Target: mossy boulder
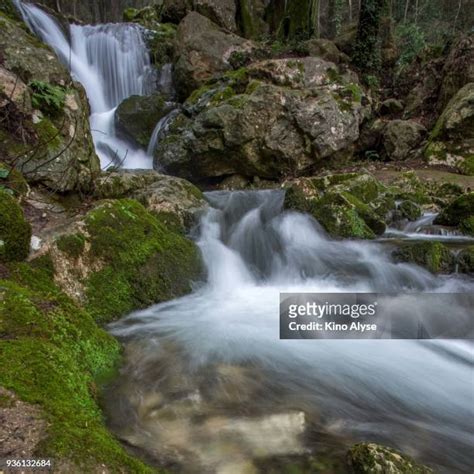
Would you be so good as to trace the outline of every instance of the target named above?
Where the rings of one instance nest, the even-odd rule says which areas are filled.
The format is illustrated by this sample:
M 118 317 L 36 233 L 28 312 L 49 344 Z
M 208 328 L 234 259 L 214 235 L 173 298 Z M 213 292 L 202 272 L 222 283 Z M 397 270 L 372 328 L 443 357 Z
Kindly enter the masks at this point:
M 429 142 L 425 150 L 425 157 L 430 164 L 450 166 L 465 174 L 472 176 L 474 175 L 474 82 L 466 85 L 456 93 L 443 111 L 430 135 Z
M 148 96 L 132 96 L 121 102 L 115 113 L 115 122 L 118 129 L 119 130 L 140 145 L 146 148 L 147 147 L 155 127 L 160 119 L 170 112 L 174 108 L 173 104 L 167 103 L 164 96 L 158 93 Z
M 0 189 L 7 190 L 7 192 L 12 192 L 16 196 L 22 197 L 27 195 L 29 192 L 29 187 L 24 177 L 17 169 L 10 166 L 0 161 Z
M 208 18 L 221 27 L 231 32 L 237 32 L 236 17 L 237 12 L 236 3 L 234 0 L 194 0 L 194 9 L 200 14 Z
M 189 228 L 196 220 L 197 216 L 207 205 L 202 192 L 196 187 L 186 180 L 162 174 L 156 171 L 148 170 L 116 170 L 102 173 L 101 177 L 97 180 L 96 195 L 101 198 L 115 198 L 132 197 L 142 203 L 146 209 L 169 222 L 173 222 L 181 229 Z
M 385 214 L 396 205 L 385 187 L 373 177 L 366 174 L 349 173 L 330 175 L 319 178 L 304 178 L 288 184 L 284 204 L 285 208 L 308 213 L 315 217 L 328 233 L 336 237 L 371 239 L 384 233 L 386 227 L 384 221 Z
M 460 274 L 461 273 L 474 274 L 474 246 L 472 245 L 460 251 L 457 257 L 458 270 Z
M 0 189 L 0 262 L 20 261 L 25 259 L 29 254 L 31 235 L 31 226 L 25 219 L 22 209 L 14 197 L 10 195 L 7 191 Z
M 434 472 L 430 468 L 419 464 L 414 460 L 407 456 L 393 449 L 373 443 L 361 443 L 353 446 L 347 454 L 347 462 L 351 473 L 358 474 L 374 474 L 382 472 L 396 474 L 429 474 Z
M 472 218 L 474 215 L 474 192 L 461 195 L 453 201 L 437 216 L 434 222 L 436 224 L 451 226 L 459 226 L 465 221 Z
M 393 120 L 388 123 L 384 130 L 382 139 L 384 152 L 387 159 L 397 161 L 409 158 L 410 154 L 421 142 L 426 131 L 424 127 L 418 123 L 412 120 Z
M 422 242 L 406 244 L 395 250 L 392 255 L 396 261 L 416 264 L 426 268 L 433 273 L 452 273 L 455 269 L 455 257 L 448 247 L 439 242 L 431 241 L 425 241 L 427 242 Z
M 84 216 L 53 235 L 42 251 L 50 256 L 55 272 L 55 281 L 64 292 L 87 309 L 97 321 L 108 322 L 133 310 L 183 295 L 191 290 L 191 281 L 199 279 L 202 269 L 200 255 L 195 245 L 184 237 L 176 225 L 176 219 L 171 222 L 168 214 L 151 214 L 137 201 L 131 199 L 105 200 Z
M 414 221 L 418 219 L 422 216 L 422 210 L 420 206 L 412 201 L 408 200 L 403 200 L 400 204 L 398 208 L 400 215 L 404 218 L 408 219 L 410 221 Z
M 105 470 L 112 472 L 122 471 L 142 473 L 153 472 L 146 465 L 130 456 L 111 433 L 106 428 L 98 400 L 98 385 L 112 376 L 120 359 L 120 345 L 106 332 L 98 327 L 91 315 L 58 289 L 54 282 L 51 263 L 47 257 L 43 257 L 28 264 L 8 264 L 9 280 L 0 278 L 0 334 L 0 362 L 2 369 L 0 375 L 0 386 L 12 391 L 18 399 L 36 406 L 46 427 L 41 434 L 37 448 L 44 457 L 54 458 L 56 469 L 61 472 L 93 472 Z
M 347 63 L 350 61 L 348 56 L 339 50 L 339 49 L 333 41 L 327 39 L 321 38 L 314 38 L 309 40 L 302 43 L 302 47 L 309 56 L 319 57 L 327 61 L 331 62 L 335 64 Z

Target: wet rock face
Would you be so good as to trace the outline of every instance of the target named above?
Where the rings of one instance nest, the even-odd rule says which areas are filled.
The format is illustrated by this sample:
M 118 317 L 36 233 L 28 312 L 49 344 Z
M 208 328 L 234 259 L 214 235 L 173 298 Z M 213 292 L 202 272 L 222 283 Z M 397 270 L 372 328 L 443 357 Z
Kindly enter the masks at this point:
M 0 150 L 5 158 L 15 161 L 16 168 L 23 172 L 28 181 L 40 183 L 60 192 L 76 190 L 90 190 L 94 179 L 100 169 L 99 160 L 95 154 L 89 124 L 89 108 L 84 90 L 81 85 L 73 82 L 68 72 L 57 59 L 51 50 L 23 29 L 20 24 L 1 15 L 0 20 L 0 49 L 3 61 L 0 71 L 0 87 L 7 91 L 12 89 L 12 81 L 17 84 L 13 95 L 1 95 L 0 100 L 0 114 L 3 118 L 0 127 Z
M 447 165 L 457 169 L 464 174 L 470 175 L 474 175 L 474 82 L 468 84 L 458 91 L 448 104 L 438 120 L 433 130 L 430 135 L 430 139 L 425 151 L 425 156 L 430 164 Z
M 416 463 L 414 460 L 392 449 L 373 443 L 366 444 L 362 443 L 353 446 L 346 457 L 350 468 L 350 472 L 354 474 L 374 474 L 380 472 L 384 472 L 396 474 L 408 473 L 417 474 L 429 474 L 433 472 L 430 468 Z
M 179 116 L 170 127 L 170 133 L 161 141 L 155 157 L 155 166 L 161 166 L 170 173 L 195 181 L 199 181 L 236 174 L 251 178 L 255 176 L 272 179 L 276 179 L 289 174 L 301 174 L 326 159 L 344 159 L 352 155 L 351 146 L 359 137 L 359 127 L 364 114 L 363 93 L 355 78 L 350 75 L 340 75 L 333 64 L 317 58 L 303 58 L 262 61 L 226 74 L 220 82 L 203 86 L 192 94 L 185 104 L 186 115 Z

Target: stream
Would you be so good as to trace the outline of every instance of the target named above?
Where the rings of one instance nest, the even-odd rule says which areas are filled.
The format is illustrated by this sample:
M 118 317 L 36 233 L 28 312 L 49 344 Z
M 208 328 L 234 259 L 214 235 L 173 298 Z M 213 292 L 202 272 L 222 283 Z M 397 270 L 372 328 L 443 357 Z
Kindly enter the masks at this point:
M 330 240 L 317 222 L 307 215 L 282 211 L 283 191 L 253 192 L 215 192 L 206 194 L 211 207 L 201 220 L 196 236 L 207 270 L 207 281 L 186 297 L 131 314 L 111 327 L 111 332 L 125 343 L 126 361 L 119 378 L 105 396 L 110 425 L 121 439 L 139 449 L 156 464 L 171 467 L 173 472 L 229 473 L 266 472 L 255 468 L 260 462 L 308 455 L 342 457 L 349 446 L 358 441 L 376 441 L 397 448 L 443 472 L 471 472 L 474 466 L 471 450 L 473 443 L 473 343 L 460 341 L 371 340 L 279 340 L 279 292 L 391 292 L 466 293 L 474 291 L 474 281 L 456 276 L 436 277 L 414 265 L 392 263 L 384 243 Z M 436 310 L 443 315 L 456 314 L 448 304 Z

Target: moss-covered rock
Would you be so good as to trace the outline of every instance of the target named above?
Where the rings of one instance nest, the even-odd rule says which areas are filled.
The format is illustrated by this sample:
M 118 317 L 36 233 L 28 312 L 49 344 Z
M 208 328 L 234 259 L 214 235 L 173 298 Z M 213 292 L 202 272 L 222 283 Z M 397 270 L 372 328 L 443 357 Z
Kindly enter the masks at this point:
M 318 178 L 306 178 L 298 180 L 289 186 L 286 193 L 284 205 L 286 209 L 291 209 L 312 214 L 332 236 L 338 237 L 370 239 L 385 232 L 384 218 L 388 211 L 395 206 L 395 202 L 386 188 L 372 176 L 365 174 L 347 173 L 330 175 Z
M 474 246 L 472 245 L 464 249 L 458 254 L 457 259 L 458 269 L 459 273 L 474 274 Z
M 170 221 L 170 212 L 151 214 L 137 201 L 130 199 L 105 201 L 73 223 L 47 243 L 42 251 L 49 254 L 55 270 L 55 281 L 70 297 L 85 307 L 97 321 L 108 322 L 138 308 L 177 297 L 189 292 L 191 281 L 199 278 L 202 270 L 200 255 L 194 244 L 183 236 L 175 219 Z
M 395 260 L 400 262 L 413 263 L 424 267 L 433 273 L 452 273 L 455 269 L 455 259 L 449 248 L 439 242 L 428 241 L 426 242 L 422 242 L 406 244 L 395 250 L 392 254 Z
M 407 159 L 414 148 L 419 145 L 426 131 L 426 130 L 423 126 L 412 120 L 393 120 L 388 123 L 385 128 L 383 134 L 383 146 L 386 157 L 391 160 L 402 160 Z
M 117 128 L 140 145 L 146 148 L 148 145 L 154 129 L 160 119 L 169 113 L 175 107 L 171 104 L 167 103 L 163 95 L 157 93 L 150 96 L 132 96 L 121 102 L 115 113 L 115 121 Z
M 351 472 L 355 474 L 373 474 L 380 473 L 405 474 L 429 474 L 433 472 L 430 468 L 419 464 L 409 457 L 393 449 L 373 443 L 361 443 L 353 446 L 348 453 L 347 458 L 347 462 Z
M 92 188 L 94 178 L 100 170 L 99 160 L 95 153 L 89 123 L 89 108 L 85 92 L 80 84 L 74 83 L 66 67 L 61 64 L 52 50 L 27 31 L 22 24 L 0 15 L 0 48 L 2 59 L 0 78 L 0 87 L 6 85 L 8 90 L 12 75 L 19 80 L 14 95 L 1 99 L 2 107 L 8 108 L 8 120 L 2 120 L 0 124 L 0 152 L 4 157 L 15 161 L 15 167 L 31 182 L 38 182 L 58 191 L 63 192 L 75 190 L 88 191 Z
M 22 197 L 27 195 L 29 191 L 29 187 L 23 175 L 17 169 L 10 166 L 0 161 L 0 189 L 9 190 L 8 192 L 12 192 L 16 196 Z
M 461 88 L 457 93 L 450 101 L 439 118 L 435 126 L 430 135 L 429 142 L 425 150 L 425 157 L 430 164 L 450 166 L 467 175 L 474 175 L 474 83 L 470 83 Z
M 20 261 L 25 259 L 29 254 L 31 234 L 31 226 L 25 219 L 23 211 L 15 199 L 9 193 L 4 190 L 0 189 L 0 262 Z
M 414 221 L 421 217 L 422 213 L 421 207 L 412 201 L 408 200 L 404 200 L 399 205 L 398 209 L 402 217 L 407 219 L 411 221 Z
M 9 265 L 10 280 L 0 280 L 0 331 L 2 335 L 0 342 L 0 385 L 14 392 L 19 399 L 38 406 L 46 425 L 46 435 L 41 438 L 37 448 L 42 456 L 55 458 L 55 468 L 61 471 L 61 466 L 69 472 L 95 472 L 99 467 L 114 473 L 123 470 L 140 473 L 152 472 L 147 466 L 129 456 L 120 444 L 107 430 L 98 403 L 98 384 L 113 373 L 119 360 L 120 352 L 118 343 L 95 323 L 91 315 L 76 304 L 55 286 L 47 259 L 43 258 L 30 264 Z
M 437 216 L 434 222 L 436 224 L 452 226 L 458 226 L 464 221 L 473 217 L 474 215 L 474 192 L 461 195 L 453 201 Z
M 166 175 L 150 170 L 121 170 L 104 172 L 97 182 L 96 195 L 101 198 L 115 198 L 132 197 L 144 205 L 146 209 L 169 222 L 173 221 L 181 229 L 186 229 L 196 222 L 197 214 L 208 205 L 201 191 L 189 182 L 183 179 Z

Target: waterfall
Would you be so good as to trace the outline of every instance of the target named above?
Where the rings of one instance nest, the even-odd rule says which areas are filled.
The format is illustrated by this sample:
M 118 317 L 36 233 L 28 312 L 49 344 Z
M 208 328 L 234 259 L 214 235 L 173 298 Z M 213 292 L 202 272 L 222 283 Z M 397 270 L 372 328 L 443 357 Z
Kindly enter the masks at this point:
M 14 0 L 16 5 L 30 29 L 54 50 L 63 64 L 69 68 L 74 79 L 80 82 L 85 88 L 91 109 L 90 124 L 95 147 L 103 168 L 113 165 L 129 168 L 152 168 L 152 161 L 145 152 L 117 135 L 114 123 L 114 116 L 116 108 L 123 100 L 132 95 L 145 95 L 153 90 L 153 74 L 149 56 L 143 37 L 142 28 L 137 25 L 127 24 L 111 24 L 92 26 L 71 25 L 69 30 L 71 41 L 67 39 L 60 27 L 54 19 L 35 5 Z
M 442 472 L 471 472 L 474 467 L 471 451 L 473 432 L 472 342 L 444 340 L 421 341 L 403 340 L 317 340 L 295 341 L 279 339 L 279 292 L 401 292 L 392 299 L 396 308 L 403 308 L 409 292 L 446 293 L 473 293 L 473 281 L 455 276 L 437 277 L 414 265 L 393 263 L 386 245 L 377 242 L 332 240 L 311 216 L 283 210 L 284 192 L 270 191 L 206 193 L 211 207 L 202 218 L 197 239 L 207 270 L 207 283 L 190 295 L 137 312 L 112 326 L 112 332 L 125 341 L 131 357 L 118 385 L 113 391 L 114 408 L 109 415 L 117 426 L 124 425 L 117 433 L 150 452 L 158 445 L 161 452 L 174 449 L 166 427 L 186 426 L 186 445 L 180 453 L 195 455 L 202 463 L 200 472 L 219 472 L 217 466 L 227 462 L 228 446 L 220 453 L 215 447 L 219 441 L 219 432 L 205 431 L 208 422 L 224 416 L 223 408 L 206 389 L 218 375 L 216 367 L 237 367 L 236 374 L 251 370 L 251 380 L 260 380 L 249 405 L 242 405 L 237 391 L 237 411 L 229 410 L 226 415 L 231 419 L 248 410 L 259 415 L 280 413 L 287 407 L 313 414 L 321 422 L 320 443 L 324 444 L 323 432 L 352 439 L 349 443 L 368 440 L 387 444 L 439 467 Z M 441 317 L 456 318 L 455 308 L 447 303 L 436 308 L 429 308 L 416 298 L 413 308 L 420 315 L 429 310 Z M 186 405 L 191 400 L 203 399 L 196 412 L 179 412 L 179 403 Z M 139 400 L 160 400 L 155 411 Z M 176 402 L 176 382 L 183 385 L 183 396 Z M 163 406 L 170 407 L 161 418 L 157 414 Z M 200 424 L 192 417 L 196 413 L 205 418 Z M 120 410 L 121 406 L 136 410 L 133 414 Z M 175 418 L 165 419 L 175 410 Z

